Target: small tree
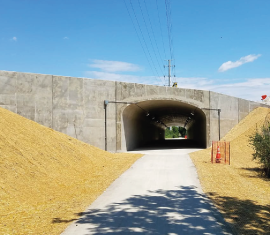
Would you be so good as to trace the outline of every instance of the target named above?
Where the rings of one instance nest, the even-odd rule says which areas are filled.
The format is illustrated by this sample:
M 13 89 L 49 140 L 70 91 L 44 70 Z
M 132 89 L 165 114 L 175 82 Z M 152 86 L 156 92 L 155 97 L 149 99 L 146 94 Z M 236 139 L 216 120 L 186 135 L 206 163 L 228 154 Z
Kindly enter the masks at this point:
M 165 138 L 178 138 L 179 136 L 179 128 L 175 126 L 172 126 L 171 129 L 173 130 L 170 130 L 170 127 L 166 128 L 165 133 Z
M 263 168 L 263 172 L 266 176 L 270 178 L 270 126 L 268 125 L 269 126 L 264 126 L 261 131 L 261 132 L 256 131 L 255 135 L 249 137 L 249 141 L 255 152 L 255 153 L 252 154 L 254 158 L 254 159 L 258 159 L 261 164 L 262 164 Z
M 173 126 L 172 129 L 173 134 L 173 138 L 178 138 L 179 136 L 179 128 L 175 126 Z
M 169 129 L 171 128 L 166 128 L 165 133 L 165 138 L 173 138 L 173 134 L 171 130 Z
M 183 127 L 179 127 L 179 133 L 181 137 L 185 137 L 186 133 L 186 129 Z

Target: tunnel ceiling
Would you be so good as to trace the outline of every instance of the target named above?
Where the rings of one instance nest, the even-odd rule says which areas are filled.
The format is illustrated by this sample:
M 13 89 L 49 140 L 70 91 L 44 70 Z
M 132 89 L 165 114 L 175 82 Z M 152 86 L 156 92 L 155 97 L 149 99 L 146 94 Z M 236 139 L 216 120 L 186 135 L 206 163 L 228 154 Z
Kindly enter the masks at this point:
M 186 121 L 189 117 L 196 119 L 200 116 L 201 116 L 203 112 L 199 109 L 192 105 L 185 103 L 177 101 L 167 100 L 148 100 L 150 101 L 145 101 L 137 103 L 136 105 L 140 109 L 137 114 L 144 115 L 150 114 L 149 115 L 150 118 L 155 118 L 155 120 L 158 120 L 162 122 L 167 126 L 184 126 Z M 194 113 L 194 116 L 191 115 L 191 113 Z

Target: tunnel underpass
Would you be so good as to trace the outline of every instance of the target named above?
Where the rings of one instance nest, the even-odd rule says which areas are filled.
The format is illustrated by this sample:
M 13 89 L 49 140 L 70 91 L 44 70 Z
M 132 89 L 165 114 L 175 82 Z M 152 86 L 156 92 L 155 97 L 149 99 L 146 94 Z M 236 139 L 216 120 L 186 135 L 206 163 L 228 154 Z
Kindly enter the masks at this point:
M 200 109 L 192 105 L 183 102 L 170 100 L 150 100 L 128 105 L 123 112 L 124 137 L 127 151 L 138 149 L 154 149 L 159 148 L 163 149 L 190 148 L 206 148 L 207 143 L 206 136 L 206 118 L 204 112 Z M 187 131 L 187 139 L 173 139 L 171 140 L 165 139 L 165 129 L 171 126 L 178 126 L 185 127 Z

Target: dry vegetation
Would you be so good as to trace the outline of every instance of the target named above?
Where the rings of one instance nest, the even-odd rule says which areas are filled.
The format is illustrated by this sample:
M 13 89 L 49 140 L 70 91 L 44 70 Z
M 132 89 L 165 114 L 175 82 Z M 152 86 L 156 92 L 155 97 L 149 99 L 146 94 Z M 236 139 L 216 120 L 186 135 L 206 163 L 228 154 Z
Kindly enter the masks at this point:
M 0 108 L 0 234 L 51 234 L 49 235 L 58 234 L 67 226 L 66 222 L 70 222 L 77 218 L 77 214 L 81 212 L 99 196 L 113 181 L 133 164 L 142 155 L 136 154 L 112 154 L 99 149 L 31 121 L 4 109 Z M 66 223 L 56 223 L 60 220 Z
M 248 137 L 263 125 L 266 116 L 270 111 L 268 108 L 258 108 L 252 112 L 226 135 L 222 140 L 231 141 L 231 166 L 227 165 L 211 164 L 210 160 L 211 148 L 189 154 L 196 166 L 202 186 L 204 190 L 214 202 L 216 206 L 220 209 L 225 219 L 229 223 L 236 234 L 270 234 L 270 181 L 262 177 L 259 172 L 260 165 L 252 157 L 253 150 L 248 143 Z

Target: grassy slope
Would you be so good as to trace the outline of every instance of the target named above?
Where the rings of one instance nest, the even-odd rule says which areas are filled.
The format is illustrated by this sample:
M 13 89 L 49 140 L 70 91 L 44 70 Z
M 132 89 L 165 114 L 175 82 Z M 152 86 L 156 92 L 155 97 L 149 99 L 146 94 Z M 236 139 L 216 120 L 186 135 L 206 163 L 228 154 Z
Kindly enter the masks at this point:
M 130 154 L 115 154 L 109 153 L 43 126 L 15 114 L 4 109 L 0 108 L 0 226 L 0 234 L 59 234 L 67 225 L 67 223 L 52 223 L 59 218 L 67 222 L 71 221 L 78 217 L 74 214 L 81 212 L 103 192 L 113 181 L 133 164 L 142 155 Z
M 238 234 L 270 234 L 270 181 L 259 177 L 257 169 L 260 167 L 257 162 L 252 160 L 252 155 L 253 151 L 248 142 L 248 137 L 261 127 L 264 122 L 266 116 L 270 110 L 266 108 L 258 108 L 252 112 L 226 135 L 222 140 L 231 141 L 231 166 L 226 165 L 211 164 L 210 160 L 211 148 L 190 154 L 190 155 L 197 168 L 200 180 L 204 190 L 213 200 L 224 216 Z

